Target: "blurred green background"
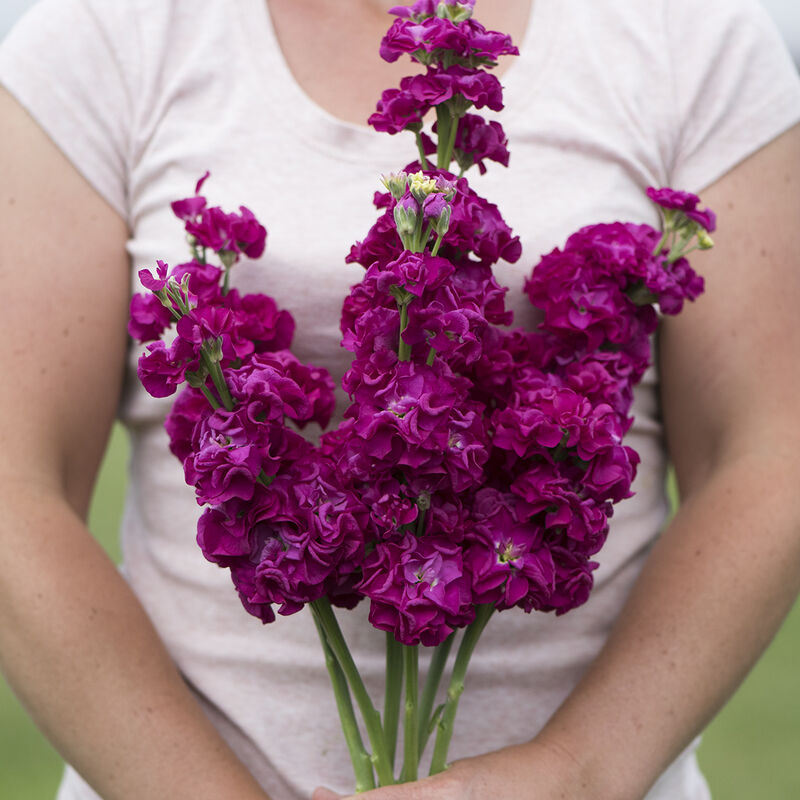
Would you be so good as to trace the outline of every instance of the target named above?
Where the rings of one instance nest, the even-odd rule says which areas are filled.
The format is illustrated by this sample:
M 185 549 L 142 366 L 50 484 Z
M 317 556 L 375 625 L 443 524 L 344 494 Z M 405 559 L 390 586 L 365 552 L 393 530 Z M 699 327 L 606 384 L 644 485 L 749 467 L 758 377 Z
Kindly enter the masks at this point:
M 700 751 L 701 763 L 710 781 L 715 800 L 795 800 L 800 798 L 800 605 L 796 605 L 771 647 L 733 699 L 708 729 Z M 50 800 L 54 795 L 62 769 L 59 757 L 33 726 L 6 685 L 0 679 L 0 800 Z M 127 448 L 124 432 L 116 427 L 102 470 L 90 516 L 90 527 L 114 558 L 119 559 L 116 536 L 124 490 L 124 476 Z

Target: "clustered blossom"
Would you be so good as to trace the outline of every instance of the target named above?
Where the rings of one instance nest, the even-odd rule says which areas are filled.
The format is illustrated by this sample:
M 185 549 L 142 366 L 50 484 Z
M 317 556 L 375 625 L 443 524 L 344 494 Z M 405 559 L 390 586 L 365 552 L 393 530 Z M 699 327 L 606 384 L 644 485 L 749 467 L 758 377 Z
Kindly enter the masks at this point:
M 151 294 L 132 298 L 129 330 L 140 342 L 152 341 L 174 325 L 174 337 L 169 345 L 160 339 L 146 346 L 139 362 L 139 376 L 146 389 L 157 398 L 171 395 L 186 382 L 165 422 L 172 451 L 183 463 L 186 482 L 195 487 L 198 503 L 207 507 L 198 526 L 198 541 L 207 558 L 229 568 L 244 607 L 266 622 L 274 619 L 273 603 L 281 613 L 294 613 L 309 602 L 331 593 L 342 604 L 353 605 L 352 590 L 344 591 L 363 559 L 366 507 L 352 490 L 344 487 L 331 459 L 316 449 L 296 430 L 313 422 L 324 428 L 329 423 L 335 405 L 333 384 L 326 370 L 300 363 L 289 351 L 295 323 L 289 313 L 278 308 L 272 298 L 261 294 L 244 295 L 226 286 L 225 276 L 240 256 L 257 257 L 263 250 L 267 232 L 246 208 L 233 215 L 209 206 L 199 191 L 206 176 L 197 185 L 195 196 L 172 204 L 176 216 L 183 220 L 195 258 L 172 269 L 160 261 L 155 275 L 142 269 L 139 280 Z M 206 262 L 209 249 L 217 253 L 221 267 Z
M 521 246 L 495 205 L 475 193 L 462 173 L 475 165 L 483 174 L 486 160 L 508 165 L 507 141 L 501 125 L 466 112 L 470 108 L 502 109 L 501 84 L 487 72 L 498 56 L 517 52 L 506 35 L 486 30 L 471 17 L 474 0 L 420 0 L 391 10 L 398 17 L 382 42 L 382 56 L 390 62 L 407 53 L 427 69 L 384 92 L 370 124 L 390 134 L 409 128 L 417 135 L 420 160 L 382 179 L 387 192 L 374 195 L 379 218 L 346 260 L 364 266 L 364 275 L 344 300 L 341 318 L 342 345 L 354 355 L 342 384 L 351 401 L 340 423 L 314 446 L 297 431 L 313 421 L 324 429 L 334 412 L 333 386 L 326 371 L 299 362 L 288 350 L 295 323 L 265 295 L 242 295 L 228 286 L 229 270 L 241 256 L 259 257 L 267 234 L 246 207 L 233 215 L 208 206 L 199 182 L 193 197 L 172 204 L 189 235 L 193 259 L 172 269 L 162 262 L 139 276 L 149 294 L 132 300 L 130 332 L 146 345 L 138 375 L 151 395 L 167 397 L 186 381 L 166 421 L 171 447 L 204 509 L 197 540 L 208 559 L 229 569 L 245 609 L 266 623 L 325 596 L 347 608 L 367 598 L 370 621 L 405 644 L 435 645 L 475 619 L 478 605 L 564 613 L 587 601 L 614 504 L 630 496 L 639 456 L 622 441 L 630 425 L 633 388 L 651 361 L 650 338 L 658 323 L 654 303 L 670 315 L 701 293 L 704 285 L 685 259 L 694 241 L 707 248 L 716 220 L 695 196 L 665 188 L 647 191 L 662 211 L 664 230 L 623 222 L 585 226 L 540 261 L 523 288 L 544 319 L 536 331 L 508 328 L 513 321 L 491 267 L 499 260 L 517 262 Z M 421 131 L 422 117 L 436 106 L 435 142 Z M 167 343 L 158 338 L 174 324 L 174 337 Z M 209 250 L 218 254 L 219 267 L 207 262 Z M 454 159 L 462 174 L 448 171 Z
M 458 97 L 468 105 L 477 108 L 487 107 L 495 112 L 503 109 L 501 84 L 497 78 L 483 70 L 456 65 L 446 68 L 429 68 L 426 73 L 403 78 L 398 89 L 387 89 L 383 93 L 375 111 L 367 121 L 378 131 L 394 134 L 413 126 L 421 125 L 423 117 L 432 108 Z

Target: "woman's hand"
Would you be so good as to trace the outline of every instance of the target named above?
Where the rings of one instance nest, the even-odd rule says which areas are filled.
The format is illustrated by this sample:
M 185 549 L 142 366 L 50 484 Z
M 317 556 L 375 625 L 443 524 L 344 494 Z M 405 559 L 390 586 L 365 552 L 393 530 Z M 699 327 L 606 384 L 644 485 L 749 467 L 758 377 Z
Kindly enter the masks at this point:
M 576 800 L 592 796 L 587 782 L 583 777 L 580 763 L 568 752 L 535 740 L 530 743 L 507 748 L 487 754 L 457 761 L 444 772 L 415 782 L 381 788 L 357 795 L 349 796 L 345 800 L 535 800 Z M 314 791 L 311 800 L 340 800 L 343 796 L 321 786 Z

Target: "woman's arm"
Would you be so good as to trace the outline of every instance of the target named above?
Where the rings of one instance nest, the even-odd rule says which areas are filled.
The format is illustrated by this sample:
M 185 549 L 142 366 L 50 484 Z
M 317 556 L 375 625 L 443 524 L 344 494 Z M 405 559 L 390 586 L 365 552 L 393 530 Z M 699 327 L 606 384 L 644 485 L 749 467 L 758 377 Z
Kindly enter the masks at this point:
M 730 696 L 771 639 L 800 589 L 800 425 L 798 419 L 800 332 L 800 127 L 796 127 L 737 167 L 706 192 L 702 199 L 719 213 L 720 225 L 714 250 L 696 256 L 696 266 L 707 279 L 707 292 L 694 306 L 664 323 L 660 346 L 662 396 L 669 447 L 676 467 L 682 498 L 681 510 L 656 544 L 603 652 L 534 742 L 457 763 L 440 776 L 405 787 L 383 789 L 360 796 L 365 800 L 574 800 L 640 800 L 660 774 L 695 737 Z M 334 796 L 318 790 L 315 800 Z
M 82 178 L 13 99 L 0 90 L 0 276 L 5 300 L 0 318 L 0 365 L 4 389 L 0 396 L 0 546 L 6 566 L 0 573 L 0 665 L 19 697 L 57 748 L 106 800 L 212 800 L 265 800 L 266 796 L 209 723 L 179 675 L 142 608 L 84 524 L 92 487 L 119 397 L 126 346 L 125 332 L 129 286 L 125 224 Z

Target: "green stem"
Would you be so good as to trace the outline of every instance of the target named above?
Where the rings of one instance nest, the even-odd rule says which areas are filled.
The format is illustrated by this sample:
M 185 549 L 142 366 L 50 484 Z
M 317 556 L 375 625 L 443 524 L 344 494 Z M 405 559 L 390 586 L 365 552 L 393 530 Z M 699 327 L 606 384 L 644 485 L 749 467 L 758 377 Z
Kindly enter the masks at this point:
M 409 361 L 411 357 L 411 346 L 402 340 L 402 335 L 408 324 L 408 307 L 407 303 L 400 303 L 400 334 L 398 346 L 398 359 L 401 361 Z
M 392 785 L 395 783 L 379 714 L 373 704 L 351 655 L 328 599 L 324 597 L 312 602 L 324 631 L 327 641 L 343 672 L 361 712 L 373 751 L 371 759 L 376 771 L 380 786 Z
M 430 222 L 423 236 L 422 234 L 421 227 L 419 231 L 419 235 L 415 243 L 415 252 L 420 253 L 424 252 L 426 246 L 433 228 L 433 223 Z
M 684 231 L 670 250 L 670 252 L 667 258 L 668 263 L 672 264 L 680 258 L 685 256 L 687 246 L 694 236 L 694 231 Z
M 438 253 L 444 234 L 437 235 L 438 236 L 433 248 L 432 247 L 431 255 L 435 257 Z
M 662 234 L 662 236 L 652 253 L 654 257 L 658 256 L 668 239 L 669 231 L 665 230 Z
M 419 746 L 418 751 L 421 756 L 431 732 L 432 712 L 435 699 L 441 680 L 442 675 L 455 638 L 455 631 L 446 639 L 433 649 L 433 653 L 424 685 L 419 709 L 420 729 Z
M 226 295 L 229 291 L 230 285 L 230 267 L 226 267 L 224 271 L 224 275 L 222 291 L 222 296 Z
M 421 509 L 418 511 L 418 515 L 416 523 L 415 534 L 417 537 L 421 537 L 424 532 L 424 527 L 427 510 L 425 509 Z
M 477 607 L 475 619 L 465 631 L 459 647 L 447 693 L 445 705 L 438 727 L 430 770 L 431 775 L 441 772 L 447 767 L 447 757 L 459 701 L 464 689 L 464 681 L 469 661 L 476 645 L 494 609 L 493 605 L 485 604 Z
M 416 132 L 416 141 L 420 159 L 421 168 L 426 171 L 430 169 L 430 165 L 425 154 L 421 134 L 420 132 Z
M 203 394 L 206 398 L 214 410 L 220 408 L 220 404 L 208 388 L 208 387 L 204 385 L 200 387 Z
M 233 401 L 226 383 L 219 363 L 211 359 L 206 357 L 206 365 L 208 368 L 210 376 L 223 405 L 227 411 L 232 411 L 234 406 Z
M 443 169 L 449 170 L 450 164 L 452 160 L 456 137 L 459 124 L 460 116 L 456 115 L 451 118 L 451 125 L 449 130 L 449 134 L 447 142 L 446 161 Z
M 403 658 L 402 647 L 391 632 L 386 632 L 386 668 L 384 714 L 384 730 L 390 762 L 394 769 L 398 729 L 400 704 L 403 676 Z
M 432 366 L 435 360 L 437 352 L 434 347 L 431 347 L 428 355 L 426 361 L 426 366 Z
M 405 711 L 404 734 L 404 759 L 402 777 L 404 782 L 416 781 L 418 774 L 419 750 L 418 682 L 418 665 L 419 645 L 403 647 L 405 678 Z
M 437 122 L 437 167 L 440 169 L 446 169 L 450 162 L 449 155 L 446 151 L 450 136 L 450 130 L 452 123 L 452 118 L 449 108 L 444 104 L 436 106 Z
M 359 731 L 346 679 L 338 662 L 328 642 L 316 608 L 312 602 L 311 611 L 323 650 L 334 693 L 343 733 L 349 750 L 356 781 L 356 793 L 364 792 L 375 788 L 375 778 L 370 757 L 365 748 Z

